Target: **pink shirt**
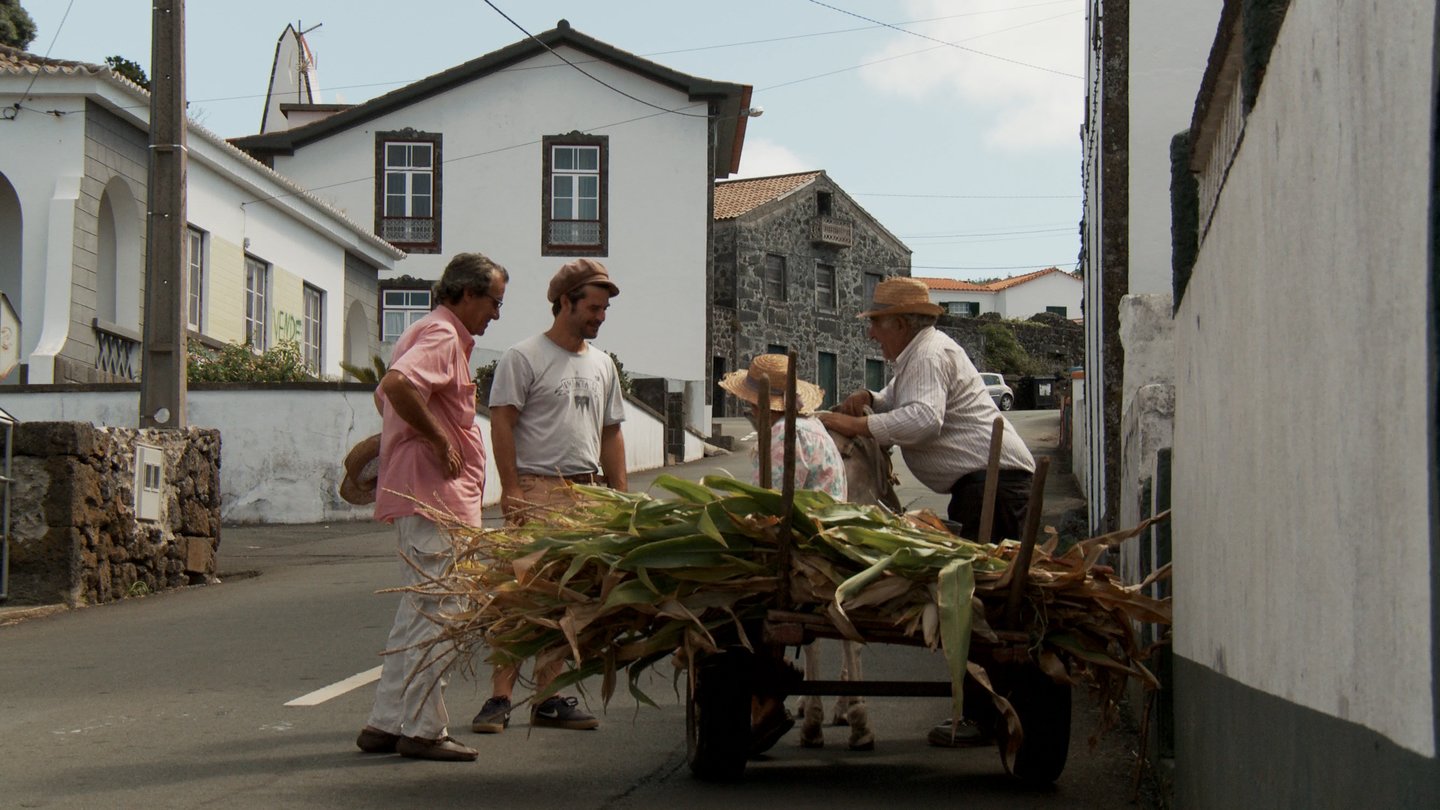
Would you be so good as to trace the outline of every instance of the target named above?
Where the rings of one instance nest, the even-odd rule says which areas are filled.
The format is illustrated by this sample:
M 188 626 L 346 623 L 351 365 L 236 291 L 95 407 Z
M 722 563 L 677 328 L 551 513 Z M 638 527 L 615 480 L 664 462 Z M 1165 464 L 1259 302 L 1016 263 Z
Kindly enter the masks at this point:
M 398 517 L 421 514 L 419 506 L 406 495 L 449 513 L 471 525 L 480 526 L 487 458 L 481 434 L 475 422 L 475 386 L 470 376 L 469 357 L 475 341 L 461 321 L 443 304 L 405 331 L 396 344 L 388 369 L 400 373 L 412 384 L 465 462 L 458 477 L 448 480 L 429 443 L 396 412 L 378 388 L 375 395 L 382 413 L 380 464 L 374 518 L 389 523 Z

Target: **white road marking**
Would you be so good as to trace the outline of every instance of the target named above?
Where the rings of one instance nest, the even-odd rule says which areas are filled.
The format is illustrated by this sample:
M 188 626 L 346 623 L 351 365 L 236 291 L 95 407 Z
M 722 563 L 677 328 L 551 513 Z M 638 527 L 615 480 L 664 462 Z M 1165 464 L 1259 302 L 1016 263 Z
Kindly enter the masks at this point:
M 285 703 L 284 706 L 311 706 L 319 704 L 344 694 L 355 689 L 378 680 L 383 667 L 377 666 L 372 669 L 351 676 L 338 682 L 314 691 Z

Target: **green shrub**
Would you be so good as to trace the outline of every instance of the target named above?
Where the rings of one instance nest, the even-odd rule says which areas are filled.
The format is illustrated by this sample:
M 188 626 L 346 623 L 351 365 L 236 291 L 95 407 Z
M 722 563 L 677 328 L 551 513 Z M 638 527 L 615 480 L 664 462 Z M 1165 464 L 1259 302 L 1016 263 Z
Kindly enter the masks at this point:
M 187 380 L 191 382 L 283 382 L 314 381 L 318 379 L 306 366 L 298 341 L 286 340 L 263 352 L 256 352 L 247 344 L 228 344 L 216 350 L 192 340 L 188 345 Z
M 999 323 L 993 323 L 982 326 L 980 330 L 985 342 L 985 361 L 987 370 L 1004 374 L 1027 375 L 1036 373 L 1039 365 L 1018 342 L 1009 326 Z

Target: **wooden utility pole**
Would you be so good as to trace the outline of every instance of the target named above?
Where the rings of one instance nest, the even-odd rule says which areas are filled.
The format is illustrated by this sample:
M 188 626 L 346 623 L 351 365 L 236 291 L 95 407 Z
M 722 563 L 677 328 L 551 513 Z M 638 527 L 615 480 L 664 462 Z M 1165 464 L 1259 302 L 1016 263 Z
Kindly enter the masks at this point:
M 153 0 L 150 122 L 144 327 L 139 427 L 186 428 L 186 301 L 188 276 L 185 265 L 187 151 L 184 68 L 184 0 Z

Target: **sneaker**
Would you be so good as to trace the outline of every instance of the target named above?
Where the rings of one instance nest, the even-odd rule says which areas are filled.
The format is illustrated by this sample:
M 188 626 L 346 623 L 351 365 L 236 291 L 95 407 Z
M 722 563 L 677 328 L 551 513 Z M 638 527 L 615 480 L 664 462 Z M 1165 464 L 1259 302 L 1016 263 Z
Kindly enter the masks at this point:
M 578 707 L 578 698 L 566 697 L 556 695 L 546 699 L 533 709 L 531 715 L 531 725 L 537 727 L 558 728 L 576 730 L 589 730 L 598 728 L 599 723 L 598 719 Z
M 958 725 L 949 718 L 932 727 L 927 736 L 927 740 L 931 746 L 950 748 L 957 748 L 990 745 L 994 740 L 972 721 L 962 719 Z
M 471 730 L 477 733 L 499 733 L 508 727 L 512 707 L 509 697 L 490 697 L 472 721 Z
M 478 757 L 478 751 L 462 744 L 447 735 L 438 739 L 430 739 L 405 736 L 400 738 L 396 745 L 396 750 L 402 757 L 440 761 L 475 761 Z

